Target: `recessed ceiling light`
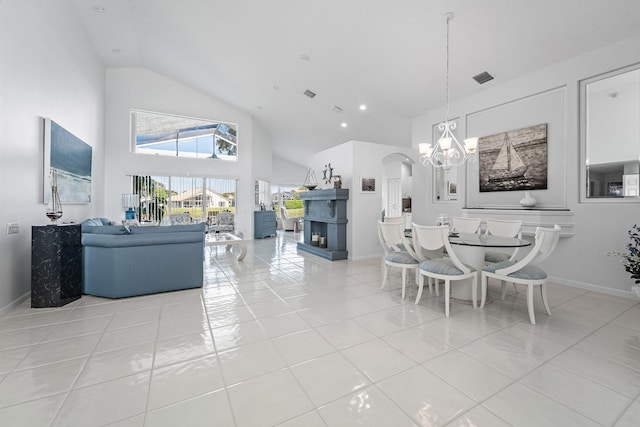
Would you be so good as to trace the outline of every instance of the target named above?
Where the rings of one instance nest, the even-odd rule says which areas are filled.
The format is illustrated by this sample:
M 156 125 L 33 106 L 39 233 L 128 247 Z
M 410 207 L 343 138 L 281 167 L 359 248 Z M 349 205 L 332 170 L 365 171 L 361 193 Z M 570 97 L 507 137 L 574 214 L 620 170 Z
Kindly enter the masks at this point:
M 361 111 L 365 111 L 367 108 L 368 107 L 364 104 L 361 104 L 359 107 L 359 108 Z
M 304 62 L 310 62 L 310 58 L 309 56 L 305 54 L 301 54 L 300 59 Z
M 316 93 L 315 93 L 310 90 L 305 90 L 304 93 L 304 95 L 310 98 L 314 98 L 316 95 Z
M 279 91 L 280 90 L 280 86 L 278 85 L 273 85 L 273 89 L 276 91 Z
M 120 53 L 122 52 L 120 48 L 113 48 L 112 51 L 114 53 Z
M 341 127 L 346 128 L 347 127 L 347 123 L 346 122 L 342 122 L 344 123 L 341 123 Z
M 96 4 L 97 5 L 93 5 L 93 10 L 97 13 L 104 13 L 106 12 L 106 8 L 102 5 Z

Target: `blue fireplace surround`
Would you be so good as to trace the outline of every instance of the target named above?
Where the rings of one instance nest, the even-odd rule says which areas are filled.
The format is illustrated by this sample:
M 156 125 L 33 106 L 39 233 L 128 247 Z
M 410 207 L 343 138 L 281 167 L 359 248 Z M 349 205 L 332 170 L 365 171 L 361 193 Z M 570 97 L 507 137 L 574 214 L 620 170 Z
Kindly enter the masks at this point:
M 322 190 L 313 190 L 301 193 L 300 196 L 304 203 L 304 241 L 298 243 L 296 248 L 330 260 L 342 260 L 348 258 L 348 252 L 346 248 L 347 234 L 347 202 L 349 195 L 349 189 L 326 189 Z M 326 248 L 312 245 L 312 236 L 315 232 L 326 239 Z

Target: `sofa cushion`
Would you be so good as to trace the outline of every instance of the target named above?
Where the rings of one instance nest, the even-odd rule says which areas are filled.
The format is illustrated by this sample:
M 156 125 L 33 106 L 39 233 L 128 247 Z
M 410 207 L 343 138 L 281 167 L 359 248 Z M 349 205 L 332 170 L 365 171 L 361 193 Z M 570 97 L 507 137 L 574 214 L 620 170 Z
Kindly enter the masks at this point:
M 95 226 L 87 225 L 83 223 L 82 226 L 82 234 L 91 234 L 114 235 L 121 235 L 128 234 L 126 230 L 123 226 L 115 226 L 107 225 Z
M 151 226 L 131 227 L 131 234 L 146 234 L 169 233 L 194 232 L 204 232 L 206 228 L 206 223 L 197 223 L 195 224 L 174 225 L 170 226 Z

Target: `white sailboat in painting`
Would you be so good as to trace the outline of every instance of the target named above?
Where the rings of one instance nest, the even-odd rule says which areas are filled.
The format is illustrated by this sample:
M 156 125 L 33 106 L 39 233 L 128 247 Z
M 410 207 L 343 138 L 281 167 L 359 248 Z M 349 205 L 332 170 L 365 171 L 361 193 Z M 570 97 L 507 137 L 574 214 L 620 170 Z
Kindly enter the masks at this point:
M 528 168 L 513 146 L 506 133 L 504 143 L 499 153 L 489 174 L 489 182 L 498 182 L 523 178 Z

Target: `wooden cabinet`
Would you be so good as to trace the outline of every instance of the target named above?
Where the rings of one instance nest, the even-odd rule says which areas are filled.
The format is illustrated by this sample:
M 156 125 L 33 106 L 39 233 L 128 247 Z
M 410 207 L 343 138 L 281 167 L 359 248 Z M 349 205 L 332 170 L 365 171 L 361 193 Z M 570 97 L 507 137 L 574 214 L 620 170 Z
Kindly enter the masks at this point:
M 263 238 L 277 235 L 276 234 L 276 218 L 275 211 L 254 211 L 254 238 Z
M 31 307 L 35 308 L 48 307 L 60 307 L 81 297 L 82 289 L 82 261 L 81 228 L 79 224 L 56 226 L 58 225 L 32 226 L 31 283 Z

